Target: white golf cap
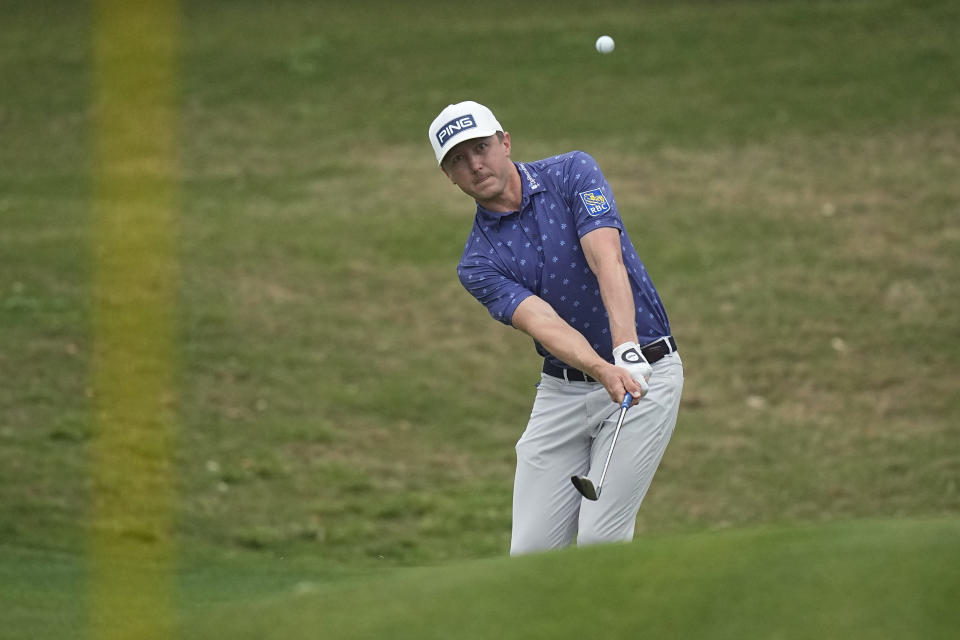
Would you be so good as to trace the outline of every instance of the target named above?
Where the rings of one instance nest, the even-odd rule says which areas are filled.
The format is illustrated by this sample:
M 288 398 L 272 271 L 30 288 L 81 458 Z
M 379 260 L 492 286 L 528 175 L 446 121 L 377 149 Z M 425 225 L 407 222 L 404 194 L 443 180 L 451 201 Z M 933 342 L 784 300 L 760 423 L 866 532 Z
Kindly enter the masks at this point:
M 438 165 L 442 163 L 443 158 L 449 150 L 462 141 L 490 136 L 503 129 L 489 108 L 473 101 L 465 101 L 456 104 L 452 104 L 443 109 L 430 125 L 428 134 L 435 153 Z

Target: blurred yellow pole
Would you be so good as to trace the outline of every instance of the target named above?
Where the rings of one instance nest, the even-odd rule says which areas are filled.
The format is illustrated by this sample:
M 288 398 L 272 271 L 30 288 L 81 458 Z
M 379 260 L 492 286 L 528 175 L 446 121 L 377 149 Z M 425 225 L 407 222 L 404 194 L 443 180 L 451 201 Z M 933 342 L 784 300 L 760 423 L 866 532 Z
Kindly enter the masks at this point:
M 91 445 L 92 500 L 90 521 L 89 622 L 88 637 L 94 640 L 172 638 L 174 629 L 172 516 L 176 491 L 172 475 L 172 453 L 175 428 L 175 311 L 177 295 L 176 224 L 177 198 L 177 42 L 178 12 L 175 0 L 95 0 L 94 7 L 93 123 L 94 157 L 93 219 L 92 380 L 95 430 Z

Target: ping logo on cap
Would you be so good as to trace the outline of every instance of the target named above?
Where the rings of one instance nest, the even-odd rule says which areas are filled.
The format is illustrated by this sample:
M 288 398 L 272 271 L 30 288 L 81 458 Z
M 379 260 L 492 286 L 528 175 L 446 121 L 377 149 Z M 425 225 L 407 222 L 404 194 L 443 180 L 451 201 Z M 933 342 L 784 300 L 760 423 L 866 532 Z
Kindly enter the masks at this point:
M 590 216 L 598 216 L 611 210 L 610 204 L 600 188 L 587 191 L 579 193 L 579 195 L 585 206 Z
M 435 135 L 441 148 L 456 134 L 461 131 L 477 127 L 476 121 L 471 113 L 454 119 L 439 128 Z

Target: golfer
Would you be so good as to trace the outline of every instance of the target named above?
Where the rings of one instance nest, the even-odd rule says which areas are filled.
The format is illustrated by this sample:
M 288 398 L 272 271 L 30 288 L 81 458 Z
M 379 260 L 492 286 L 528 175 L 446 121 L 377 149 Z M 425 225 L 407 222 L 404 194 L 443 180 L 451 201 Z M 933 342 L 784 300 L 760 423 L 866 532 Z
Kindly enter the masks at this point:
M 514 488 L 511 555 L 530 553 L 568 546 L 632 540 L 637 513 L 675 428 L 683 382 L 682 366 L 664 306 L 623 225 L 610 185 L 592 157 L 580 150 L 529 163 L 511 161 L 512 139 L 487 107 L 468 100 L 445 107 L 431 124 L 428 133 L 438 164 L 448 179 L 476 201 L 476 215 L 457 270 L 462 284 L 498 320 L 530 335 L 544 363 L 529 421 L 516 446 L 517 464 Z M 620 404 L 628 392 L 633 395 L 598 501 L 585 500 L 569 481 L 574 474 L 598 480 L 609 449 Z

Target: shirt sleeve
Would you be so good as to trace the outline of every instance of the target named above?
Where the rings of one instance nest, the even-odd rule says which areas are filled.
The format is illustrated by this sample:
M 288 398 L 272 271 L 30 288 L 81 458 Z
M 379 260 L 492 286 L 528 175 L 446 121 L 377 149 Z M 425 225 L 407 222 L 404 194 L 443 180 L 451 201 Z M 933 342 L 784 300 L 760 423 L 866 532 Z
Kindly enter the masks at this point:
M 500 270 L 495 263 L 477 251 L 462 259 L 457 270 L 461 282 L 468 292 L 484 305 L 493 318 L 507 325 L 511 325 L 513 314 L 519 304 L 533 293 Z
M 585 152 L 579 151 L 571 154 L 567 171 L 570 179 L 571 191 L 568 196 L 579 236 L 583 237 L 586 233 L 601 227 L 613 227 L 623 232 L 623 226 L 611 188 L 594 158 Z

